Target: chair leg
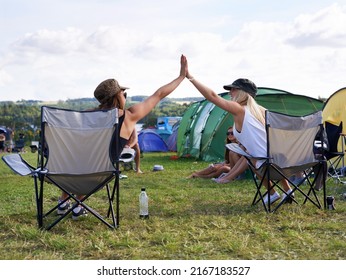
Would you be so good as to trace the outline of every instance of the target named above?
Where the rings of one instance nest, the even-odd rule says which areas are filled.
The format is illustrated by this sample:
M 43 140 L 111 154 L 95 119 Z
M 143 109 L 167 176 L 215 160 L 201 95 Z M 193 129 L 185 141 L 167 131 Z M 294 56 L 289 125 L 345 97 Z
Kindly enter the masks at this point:
M 119 203 L 120 203 L 119 192 L 119 180 L 120 180 L 119 176 L 115 176 L 115 182 L 113 187 L 111 196 L 110 200 L 113 202 L 115 196 L 116 202 L 116 211 L 115 215 L 116 227 L 119 227 L 120 221 L 119 223 L 120 216 L 119 212 L 120 208 Z M 109 207 L 107 215 L 109 217 L 111 211 L 111 207 L 110 209 Z
M 329 165 L 329 167 L 327 173 L 328 173 L 328 177 L 335 180 L 336 183 L 345 184 L 346 184 L 346 181 L 344 181 L 340 178 L 344 177 L 343 174 L 339 174 L 337 166 L 338 167 L 343 162 L 344 156 L 345 155 L 338 155 L 333 161 L 333 158 L 329 160 L 328 159 Z
M 43 228 L 43 183 L 40 179 L 40 182 L 38 182 L 38 177 L 36 174 L 34 178 L 35 194 L 36 201 L 37 215 L 38 228 Z
M 100 186 L 105 186 L 107 192 L 107 196 L 109 203 L 108 215 L 107 218 L 111 218 L 109 222 L 95 210 L 87 205 L 85 202 L 95 191 L 91 192 L 80 199 L 80 198 L 68 192 L 62 188 L 58 186 L 61 190 L 68 194 L 68 196 L 62 203 L 70 199 L 74 200 L 73 206 L 69 209 L 64 214 L 53 220 L 50 224 L 45 226 L 43 222 L 44 218 L 49 216 L 52 213 L 58 208 L 59 204 L 49 210 L 47 213 L 43 214 L 43 183 L 41 186 L 40 191 L 37 187 L 36 195 L 38 218 L 39 227 L 46 230 L 50 230 L 56 225 L 63 219 L 67 217 L 75 208 L 79 206 L 79 205 L 83 207 L 91 214 L 107 226 L 112 229 L 118 228 L 119 224 L 118 220 L 115 218 L 115 214 L 113 208 L 113 200 L 109 185 L 107 182 L 106 184 L 102 184 L 96 189 L 100 189 Z

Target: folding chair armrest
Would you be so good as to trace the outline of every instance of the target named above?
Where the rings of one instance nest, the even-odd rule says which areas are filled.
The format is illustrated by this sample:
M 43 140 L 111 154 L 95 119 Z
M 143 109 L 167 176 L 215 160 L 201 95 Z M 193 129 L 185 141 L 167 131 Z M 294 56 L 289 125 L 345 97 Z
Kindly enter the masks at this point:
M 323 149 L 325 151 L 329 150 L 328 149 L 328 147 L 326 143 L 319 140 L 315 140 L 314 143 L 314 147 L 317 149 Z
M 230 143 L 225 145 L 227 149 L 240 155 L 246 157 L 244 158 L 260 160 L 265 160 L 269 158 L 265 157 L 255 157 L 251 155 L 241 148 L 241 146 L 237 143 Z
M 30 175 L 34 173 L 34 168 L 23 159 L 20 154 L 9 154 L 11 155 L 6 155 L 2 157 L 3 161 L 16 173 L 22 176 L 25 176 Z

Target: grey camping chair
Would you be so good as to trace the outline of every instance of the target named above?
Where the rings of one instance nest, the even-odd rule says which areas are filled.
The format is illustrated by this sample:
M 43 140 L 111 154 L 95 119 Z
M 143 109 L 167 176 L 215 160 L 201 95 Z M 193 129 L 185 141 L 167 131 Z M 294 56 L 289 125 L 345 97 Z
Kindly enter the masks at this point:
M 3 156 L 5 163 L 17 173 L 23 176 L 29 175 L 34 179 L 38 224 L 39 228 L 50 229 L 71 214 L 72 210 L 79 205 L 83 206 L 87 211 L 113 230 L 119 226 L 119 146 L 118 109 L 90 111 L 75 111 L 43 106 L 41 110 L 41 137 L 38 154 L 38 167 L 29 166 L 18 154 Z M 64 215 L 56 217 L 55 213 L 59 203 L 50 203 L 44 195 L 46 187 L 54 186 L 68 194 L 68 198 L 60 203 L 61 205 L 69 199 L 73 202 L 72 206 Z M 92 205 L 89 198 L 101 189 L 105 189 L 107 194 L 107 203 L 101 206 L 99 202 Z M 113 203 L 116 198 L 116 209 L 115 213 Z M 97 212 L 94 208 L 100 208 Z M 79 200 L 79 196 L 84 197 Z
M 286 202 L 292 202 L 299 203 L 294 194 L 301 193 L 303 200 L 303 204 L 309 201 L 319 208 L 323 208 L 316 191 L 322 189 L 324 208 L 326 199 L 325 187 L 326 173 L 326 165 L 324 157 L 317 157 L 314 152 L 314 144 L 317 134 L 323 130 L 321 111 L 301 117 L 287 115 L 266 110 L 265 125 L 267 137 L 267 156 L 262 158 L 256 158 L 246 152 L 237 144 L 227 144 L 226 147 L 235 152 L 244 156 L 248 161 L 256 187 L 256 193 L 252 203 L 254 205 L 262 201 L 263 208 L 268 212 L 274 212 Z M 272 187 L 278 187 L 281 191 L 287 195 L 285 200 L 280 201 L 272 210 L 270 200 L 270 196 L 264 183 Z M 283 179 L 287 179 L 292 188 L 292 192 L 288 195 L 278 183 Z M 297 183 L 293 182 L 290 178 L 298 172 L 302 172 L 305 176 Z M 264 161 L 260 167 L 256 168 L 253 163 L 253 159 Z M 264 204 L 264 197 L 268 195 L 268 204 Z

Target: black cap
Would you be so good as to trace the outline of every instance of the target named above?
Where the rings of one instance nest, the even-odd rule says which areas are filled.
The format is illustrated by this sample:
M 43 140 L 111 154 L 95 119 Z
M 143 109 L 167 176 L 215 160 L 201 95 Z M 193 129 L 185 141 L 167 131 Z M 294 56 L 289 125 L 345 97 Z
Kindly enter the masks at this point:
M 257 91 L 257 86 L 251 81 L 247 79 L 242 78 L 235 80 L 232 84 L 228 85 L 225 85 L 224 88 L 226 90 L 230 90 L 233 88 L 241 89 L 249 94 L 254 98 L 255 98 Z

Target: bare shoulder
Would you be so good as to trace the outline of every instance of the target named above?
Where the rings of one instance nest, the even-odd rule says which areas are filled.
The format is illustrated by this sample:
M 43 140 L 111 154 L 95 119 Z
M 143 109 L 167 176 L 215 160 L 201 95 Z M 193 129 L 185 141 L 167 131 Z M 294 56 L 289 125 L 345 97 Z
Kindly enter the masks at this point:
M 223 109 L 227 111 L 233 115 L 240 115 L 244 114 L 245 110 L 244 106 L 234 101 L 230 100 L 224 100 L 223 105 Z

